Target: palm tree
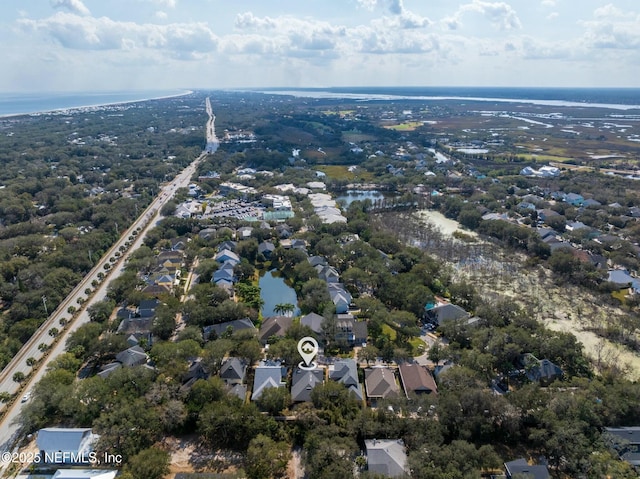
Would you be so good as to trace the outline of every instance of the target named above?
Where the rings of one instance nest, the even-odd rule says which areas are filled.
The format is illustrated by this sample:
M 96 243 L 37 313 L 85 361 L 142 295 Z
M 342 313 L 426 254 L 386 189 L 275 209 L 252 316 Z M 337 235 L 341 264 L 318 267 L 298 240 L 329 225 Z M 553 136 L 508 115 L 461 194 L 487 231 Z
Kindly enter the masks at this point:
M 294 305 L 290 303 L 279 303 L 274 306 L 274 307 L 273 311 L 277 314 L 288 316 L 291 316 L 295 310 L 295 305 Z

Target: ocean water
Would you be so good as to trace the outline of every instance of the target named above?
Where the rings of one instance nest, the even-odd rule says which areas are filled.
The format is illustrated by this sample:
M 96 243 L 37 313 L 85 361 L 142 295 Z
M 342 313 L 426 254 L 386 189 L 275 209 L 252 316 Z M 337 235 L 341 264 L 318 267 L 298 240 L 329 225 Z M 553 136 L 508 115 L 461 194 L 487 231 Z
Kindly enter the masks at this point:
M 504 102 L 518 102 L 551 106 L 594 107 L 624 110 L 640 109 L 640 88 L 547 88 L 501 87 L 336 87 L 332 88 L 273 88 L 259 90 L 265 93 L 324 99 L 340 98 L 363 101 L 380 100 L 456 100 Z
M 61 110 L 91 106 L 98 106 L 131 102 L 182 95 L 190 92 L 183 90 L 163 90 L 159 91 L 120 91 L 106 92 L 54 93 L 50 92 L 42 93 L 0 93 L 0 116 L 7 116 Z

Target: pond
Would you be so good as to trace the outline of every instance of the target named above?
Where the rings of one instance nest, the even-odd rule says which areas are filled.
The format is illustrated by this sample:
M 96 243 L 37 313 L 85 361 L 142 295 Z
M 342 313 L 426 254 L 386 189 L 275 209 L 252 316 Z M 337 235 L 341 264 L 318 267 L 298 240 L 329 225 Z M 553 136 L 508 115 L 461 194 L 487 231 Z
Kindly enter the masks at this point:
M 349 206 L 353 201 L 364 201 L 368 199 L 373 202 L 377 200 L 382 200 L 386 196 L 379 191 L 375 190 L 348 190 L 343 194 L 336 197 L 336 202 L 341 200 L 345 203 L 345 208 Z
M 296 307 L 293 313 L 294 316 L 300 314 L 295 290 L 286 284 L 284 278 L 280 277 L 276 270 L 271 270 L 262 275 L 259 280 L 259 286 L 261 290 L 261 297 L 264 302 L 261 311 L 263 317 L 269 317 L 279 314 L 274 312 L 274 309 L 277 304 L 291 303 Z

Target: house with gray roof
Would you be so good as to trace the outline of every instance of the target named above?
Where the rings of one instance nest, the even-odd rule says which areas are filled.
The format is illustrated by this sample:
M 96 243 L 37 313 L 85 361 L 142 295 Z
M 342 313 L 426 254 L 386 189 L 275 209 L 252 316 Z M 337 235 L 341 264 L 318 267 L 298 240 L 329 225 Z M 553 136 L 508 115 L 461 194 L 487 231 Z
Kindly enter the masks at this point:
M 227 359 L 222 365 L 220 372 L 220 377 L 227 385 L 242 384 L 244 381 L 247 367 L 245 363 L 237 358 L 233 357 Z
M 550 479 L 550 475 L 546 466 L 542 465 L 529 465 L 526 459 L 521 458 L 504 464 L 507 479 L 523 478 L 532 479 Z
M 392 439 L 382 440 L 373 439 L 369 440 L 365 440 L 365 446 L 367 458 L 368 471 L 390 477 L 399 477 L 404 476 L 408 473 L 407 456 L 404 444 L 400 439 Z
M 427 321 L 435 324 L 440 325 L 447 321 L 454 320 L 467 319 L 470 317 L 469 313 L 459 306 L 449 303 L 442 303 L 438 304 L 430 304 L 425 307 L 425 317 Z
M 307 402 L 311 401 L 311 393 L 316 386 L 324 383 L 324 369 L 317 368 L 312 370 L 308 370 L 297 368 L 293 372 L 292 377 L 291 396 L 292 402 Z
M 41 463 L 52 464 L 80 464 L 89 462 L 90 453 L 93 451 L 93 446 L 99 438 L 90 428 L 61 428 L 54 427 L 40 429 L 37 434 L 36 443 L 40 453 Z
M 518 359 L 518 365 L 523 369 L 526 376 L 531 382 L 537 382 L 543 385 L 547 385 L 558 379 L 561 379 L 563 375 L 563 370 L 558 366 L 548 359 L 538 360 L 533 354 L 527 353 L 522 355 Z
M 343 284 L 339 283 L 329 283 L 327 284 L 329 295 L 336 308 L 336 313 L 340 314 L 345 313 L 348 311 L 352 298 L 351 294 L 347 292 Z
M 264 390 L 273 387 L 282 387 L 286 386 L 284 379 L 286 376 L 286 368 L 283 368 L 279 362 L 268 362 L 262 361 L 259 366 L 255 368 L 253 391 L 252 393 L 251 400 L 254 401 L 260 398 Z
M 218 263 L 222 263 L 229 262 L 235 265 L 239 263 L 240 259 L 237 254 L 232 251 L 227 249 L 223 249 L 216 254 L 214 258 Z
M 243 330 L 250 330 L 257 333 L 257 330 L 252 322 L 249 318 L 242 318 L 244 319 L 229 321 L 203 327 L 204 340 L 216 339 L 220 337 L 228 331 L 232 333 Z
M 116 355 L 116 360 L 124 366 L 131 367 L 147 364 L 148 357 L 146 353 L 142 347 L 136 345 L 121 352 Z
M 609 427 L 605 428 L 605 437 L 611 447 L 622 460 L 627 462 L 636 468 L 640 466 L 640 427 L 635 426 L 633 427 L 621 427 L 617 428 Z
M 267 259 L 271 258 L 272 255 L 276 248 L 274 244 L 272 242 L 268 241 L 262 241 L 258 246 L 258 253 L 263 255 Z
M 358 379 L 357 364 L 355 360 L 348 358 L 350 359 L 337 359 L 333 364 L 329 366 L 329 378 L 334 381 L 342 383 L 350 392 L 354 394 L 357 399 L 361 401 L 363 398 L 363 394 L 361 385 Z
M 301 317 L 300 320 L 301 325 L 309 327 L 312 331 L 318 334 L 322 333 L 322 328 L 325 318 L 322 316 L 314 312 L 313 312 Z
M 392 369 L 384 367 L 375 367 L 371 368 L 365 369 L 365 387 L 368 400 L 373 404 L 379 399 L 383 399 L 399 396 L 399 389 L 394 372 Z

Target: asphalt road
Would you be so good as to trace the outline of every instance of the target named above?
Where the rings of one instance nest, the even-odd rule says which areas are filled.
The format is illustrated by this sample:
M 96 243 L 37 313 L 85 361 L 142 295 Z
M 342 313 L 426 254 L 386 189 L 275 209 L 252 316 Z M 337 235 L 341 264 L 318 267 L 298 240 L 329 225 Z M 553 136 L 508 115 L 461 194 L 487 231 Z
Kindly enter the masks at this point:
M 136 250 L 142 243 L 146 234 L 155 224 L 162 206 L 171 199 L 176 189 L 188 186 L 198 164 L 206 155 L 215 151 L 218 145 L 214 127 L 215 118 L 207 97 L 207 111 L 209 118 L 207 125 L 207 149 L 168 184 L 161 189 L 158 195 L 131 226 L 122 234 L 120 238 L 105 254 L 98 263 L 83 279 L 34 334 L 7 366 L 0 373 L 0 391 L 20 394 L 12 406 L 0 405 L 0 411 L 4 413 L 0 421 L 0 453 L 12 450 L 17 439 L 22 434 L 28 434 L 35 431 L 20 431 L 17 421 L 23 404 L 20 400 L 46 372 L 47 364 L 64 352 L 68 335 L 90 320 L 86 309 L 91 305 L 105 298 L 109 282 L 120 274 L 123 266 L 130 253 Z M 110 259 L 120 250 L 139 227 L 140 229 L 129 249 L 112 263 Z M 71 305 L 80 311 L 73 321 L 64 328 L 59 324 L 62 318 L 70 319 L 71 315 L 67 311 Z M 14 382 L 13 377 L 18 371 L 26 375 L 33 372 L 32 376 L 22 383 Z M 98 273 L 105 273 L 104 264 L 111 264 L 108 276 L 100 283 Z M 88 288 L 94 289 L 91 285 L 95 280 L 99 283 L 94 293 L 88 298 L 84 291 Z M 50 333 L 51 328 L 56 328 L 60 331 L 56 340 Z M 34 358 L 38 363 L 32 367 L 26 364 L 28 358 Z M 48 349 L 48 355 L 41 351 L 43 343 Z M 4 470 L 4 464 L 0 464 L 0 475 Z M 79 297 L 85 301 L 78 304 Z

